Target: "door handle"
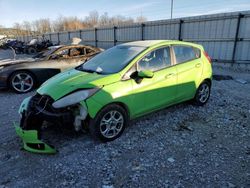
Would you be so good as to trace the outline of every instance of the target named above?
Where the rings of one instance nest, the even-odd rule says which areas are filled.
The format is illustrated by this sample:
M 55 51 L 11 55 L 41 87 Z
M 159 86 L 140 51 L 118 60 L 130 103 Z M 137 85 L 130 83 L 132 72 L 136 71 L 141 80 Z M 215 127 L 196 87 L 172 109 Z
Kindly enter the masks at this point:
M 173 77 L 175 74 L 173 73 L 171 73 L 165 76 L 166 79 Z
M 201 65 L 201 63 L 198 63 L 194 66 L 197 68 L 199 68 Z

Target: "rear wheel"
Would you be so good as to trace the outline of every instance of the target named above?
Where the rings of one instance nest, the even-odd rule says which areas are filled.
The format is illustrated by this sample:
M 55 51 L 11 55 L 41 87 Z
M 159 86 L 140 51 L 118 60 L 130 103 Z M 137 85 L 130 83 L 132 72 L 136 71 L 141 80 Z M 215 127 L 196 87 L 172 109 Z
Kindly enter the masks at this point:
M 28 54 L 33 54 L 37 52 L 37 50 L 33 47 L 29 47 L 28 50 Z
M 204 81 L 199 87 L 196 92 L 195 98 L 194 99 L 194 103 L 199 106 L 201 106 L 205 104 L 208 100 L 210 96 L 210 91 L 211 85 L 208 81 Z
M 25 93 L 30 91 L 34 88 L 35 82 L 34 77 L 31 73 L 24 71 L 18 71 L 13 74 L 10 79 L 10 83 L 9 83 L 11 87 L 15 92 L 20 93 Z
M 129 120 L 128 117 L 126 110 L 120 106 L 115 104 L 113 104 L 105 107 L 97 114 L 95 118 L 90 120 L 89 128 L 90 132 L 95 138 L 100 139 L 100 140 L 105 142 L 114 140 L 119 137 L 120 137 L 128 123 Z

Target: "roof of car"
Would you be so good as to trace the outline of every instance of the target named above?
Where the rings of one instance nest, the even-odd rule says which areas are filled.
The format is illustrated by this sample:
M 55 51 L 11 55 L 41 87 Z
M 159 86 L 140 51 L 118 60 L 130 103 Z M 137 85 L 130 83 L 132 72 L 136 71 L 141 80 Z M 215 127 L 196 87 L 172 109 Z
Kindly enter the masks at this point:
M 160 43 L 165 41 L 165 42 L 168 40 L 146 40 L 142 41 L 138 41 L 130 42 L 122 44 L 120 45 L 126 45 L 131 46 L 129 45 L 134 46 L 147 47 Z
M 104 50 L 102 49 L 101 48 L 89 45 L 81 44 L 68 44 L 64 45 L 52 46 L 55 48 L 64 48 L 79 47 L 88 47 L 97 49 Z
M 122 46 L 132 46 L 147 47 L 151 47 L 162 43 L 175 44 L 190 45 L 196 47 L 201 48 L 202 46 L 198 44 L 187 42 L 175 40 L 145 40 L 143 41 L 137 41 L 131 42 L 120 44 Z

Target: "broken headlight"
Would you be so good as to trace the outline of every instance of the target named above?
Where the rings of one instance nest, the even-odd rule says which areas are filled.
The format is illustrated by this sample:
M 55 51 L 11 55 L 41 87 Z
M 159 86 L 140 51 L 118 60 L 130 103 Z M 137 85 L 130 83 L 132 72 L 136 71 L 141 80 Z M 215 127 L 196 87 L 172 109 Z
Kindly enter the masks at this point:
M 61 108 L 73 105 L 78 103 L 86 99 L 96 93 L 100 88 L 91 88 L 93 89 L 89 89 L 77 91 L 62 98 L 54 102 L 52 105 L 55 108 Z

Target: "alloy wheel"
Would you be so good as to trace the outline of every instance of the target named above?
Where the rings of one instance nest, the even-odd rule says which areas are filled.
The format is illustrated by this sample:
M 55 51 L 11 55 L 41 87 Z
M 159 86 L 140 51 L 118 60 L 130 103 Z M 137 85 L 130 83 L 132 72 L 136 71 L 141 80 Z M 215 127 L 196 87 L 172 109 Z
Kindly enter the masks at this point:
M 210 94 L 210 90 L 209 85 L 204 83 L 205 84 L 202 84 L 198 91 L 198 98 L 201 103 L 205 103 L 208 99 Z
M 13 89 L 15 89 L 17 92 L 24 93 L 32 89 L 34 84 L 34 80 L 33 80 L 32 76 L 27 73 L 18 73 L 14 75 L 11 82 Z
M 107 138 L 112 138 L 116 136 L 122 131 L 124 124 L 124 118 L 122 114 L 118 111 L 113 110 L 106 113 L 103 117 L 100 122 L 100 131 L 103 136 Z

